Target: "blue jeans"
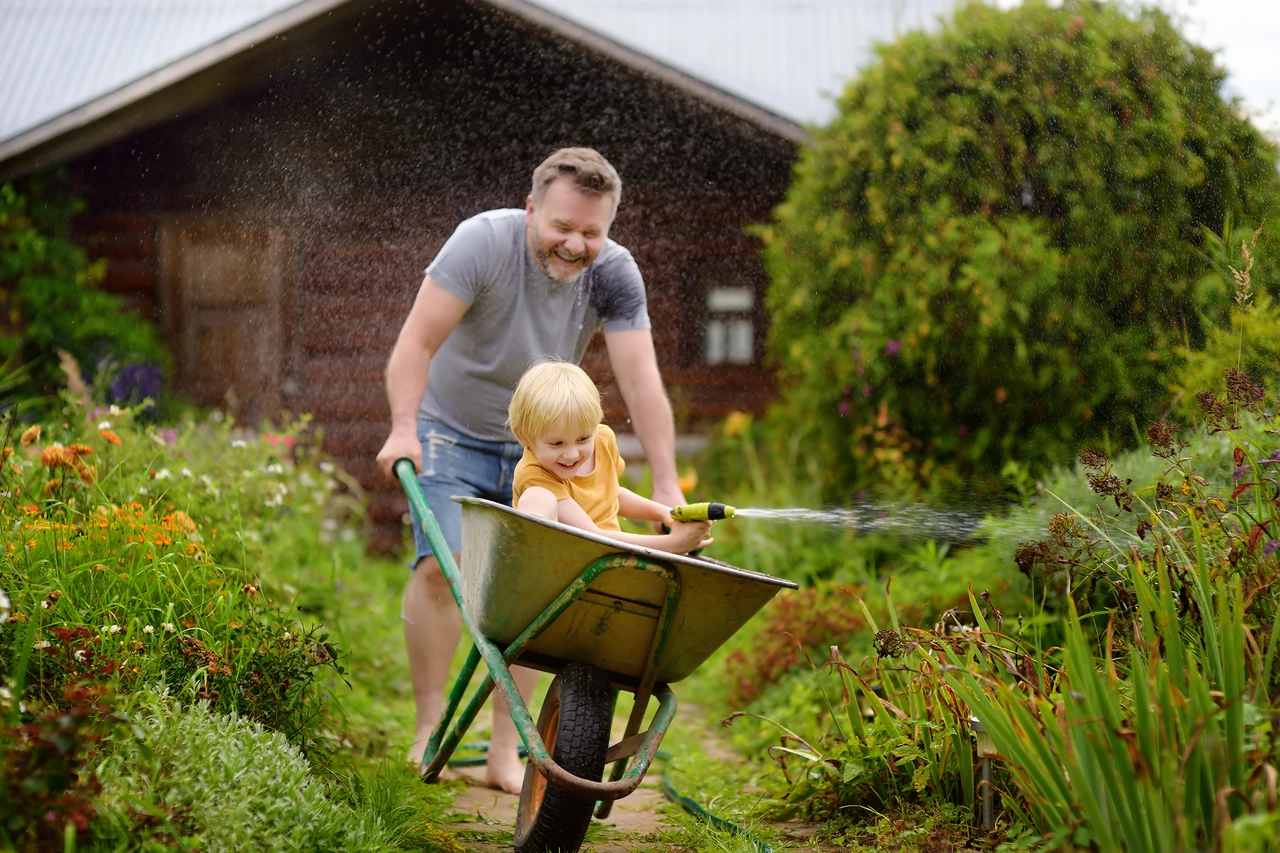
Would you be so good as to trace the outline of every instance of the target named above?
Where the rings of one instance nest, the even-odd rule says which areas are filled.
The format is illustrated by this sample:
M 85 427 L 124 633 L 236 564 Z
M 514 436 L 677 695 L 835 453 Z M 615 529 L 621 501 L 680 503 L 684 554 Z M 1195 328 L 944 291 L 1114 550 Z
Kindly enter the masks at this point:
M 461 506 L 449 498 L 455 496 L 478 497 L 507 505 L 511 505 L 514 470 L 523 453 L 522 445 L 514 442 L 489 442 L 467 436 L 437 421 L 420 420 L 417 425 L 418 438 L 422 444 L 422 468 L 417 478 L 428 504 L 440 527 L 451 553 L 459 553 L 461 546 Z M 414 513 L 414 531 L 416 550 L 414 565 L 434 553 Z

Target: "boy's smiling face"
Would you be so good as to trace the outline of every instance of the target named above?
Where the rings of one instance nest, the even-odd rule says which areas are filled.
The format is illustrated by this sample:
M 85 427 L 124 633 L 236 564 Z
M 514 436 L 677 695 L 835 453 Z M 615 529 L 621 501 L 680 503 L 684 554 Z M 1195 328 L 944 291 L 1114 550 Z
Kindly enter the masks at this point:
M 594 469 L 594 455 L 596 434 L 597 430 L 595 426 L 585 429 L 578 425 L 559 423 L 533 443 L 532 450 L 537 461 L 547 470 L 564 480 L 591 473 Z

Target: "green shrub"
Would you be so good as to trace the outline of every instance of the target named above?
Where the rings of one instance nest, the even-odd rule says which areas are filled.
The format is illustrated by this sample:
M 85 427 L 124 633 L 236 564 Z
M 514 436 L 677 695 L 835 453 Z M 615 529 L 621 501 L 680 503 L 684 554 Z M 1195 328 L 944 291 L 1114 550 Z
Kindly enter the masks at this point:
M 771 347 L 781 371 L 782 400 L 767 419 L 779 445 L 800 435 L 819 461 L 827 500 L 843 500 L 863 486 L 880 486 L 899 496 L 943 485 L 994 489 L 1008 460 L 1017 460 L 1035 474 L 1067 462 L 1084 439 L 1108 430 L 1114 441 L 1128 441 L 1130 418 L 1145 423 L 1166 399 L 1178 343 L 1203 347 L 1206 320 L 1226 314 L 1231 295 L 1212 274 L 1201 231 L 1229 220 L 1257 223 L 1274 214 L 1277 196 L 1276 151 L 1219 93 L 1224 74 L 1206 49 L 1189 44 L 1161 12 L 1128 14 L 1115 5 L 1070 0 L 1058 9 L 1032 2 L 1006 12 L 975 4 L 958 11 L 952 25 L 935 34 L 911 34 L 890 46 L 839 98 L 839 115 L 802 153 L 789 194 L 762 232 L 770 278 Z M 1275 288 L 1275 272 L 1254 282 L 1258 291 Z
M 5 317 L 0 328 L 0 360 L 29 364 L 22 396 L 52 395 L 64 379 L 57 349 L 66 350 L 79 362 L 97 400 L 123 403 L 158 397 L 168 357 L 153 323 L 125 310 L 124 300 L 98 288 L 106 272 L 105 260 L 90 262 L 83 249 L 71 240 L 71 222 L 86 207 L 61 180 L 42 177 L 32 179 L 21 189 L 12 184 L 0 184 L 0 309 Z
M 148 830 L 152 836 L 190 838 L 206 851 L 370 851 L 387 849 L 392 838 L 377 809 L 356 810 L 341 801 L 330 799 L 300 752 L 281 735 L 238 717 L 215 714 L 204 704 L 181 705 L 165 696 L 138 694 L 133 728 L 108 746 L 111 751 L 96 770 L 101 783 L 104 817 L 93 829 L 113 843 L 132 833 L 140 818 L 138 803 L 163 828 Z

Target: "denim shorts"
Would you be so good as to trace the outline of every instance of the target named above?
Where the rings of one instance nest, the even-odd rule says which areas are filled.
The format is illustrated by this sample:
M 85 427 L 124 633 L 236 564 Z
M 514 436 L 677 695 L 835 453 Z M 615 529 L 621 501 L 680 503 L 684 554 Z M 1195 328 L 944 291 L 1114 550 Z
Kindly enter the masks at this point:
M 514 470 L 523 453 L 522 445 L 514 442 L 490 442 L 467 436 L 438 421 L 420 420 L 417 425 L 418 437 L 422 445 L 422 468 L 417 477 L 419 485 L 452 553 L 459 553 L 461 545 L 461 506 L 450 499 L 454 496 L 478 497 L 507 505 L 511 505 Z M 414 530 L 416 555 L 413 566 L 434 553 L 414 513 Z

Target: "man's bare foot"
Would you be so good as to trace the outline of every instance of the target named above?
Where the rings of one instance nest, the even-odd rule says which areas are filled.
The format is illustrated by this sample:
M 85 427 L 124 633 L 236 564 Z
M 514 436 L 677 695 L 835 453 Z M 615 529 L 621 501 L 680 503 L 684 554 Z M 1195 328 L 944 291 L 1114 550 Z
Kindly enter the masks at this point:
M 497 756 L 492 750 L 489 754 L 484 777 L 484 786 L 493 788 L 517 795 L 521 792 L 524 777 L 525 769 L 518 756 L 514 752 L 507 756 Z

